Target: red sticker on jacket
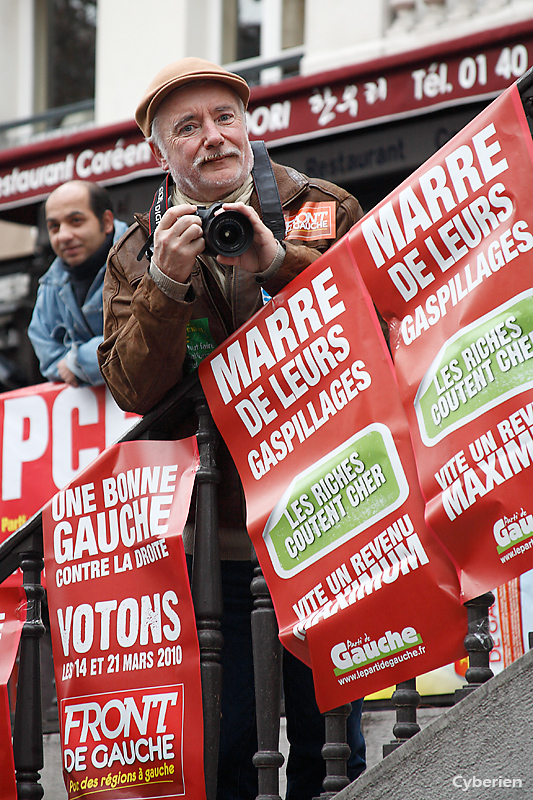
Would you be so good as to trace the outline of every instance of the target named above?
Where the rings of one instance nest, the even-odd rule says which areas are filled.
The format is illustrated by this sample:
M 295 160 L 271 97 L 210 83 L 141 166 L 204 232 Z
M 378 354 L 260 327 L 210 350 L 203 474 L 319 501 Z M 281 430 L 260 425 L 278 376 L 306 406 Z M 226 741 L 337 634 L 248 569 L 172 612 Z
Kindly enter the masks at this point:
M 286 239 L 297 239 L 306 241 L 335 238 L 336 232 L 335 202 L 310 202 L 304 204 L 300 209 L 297 214 L 286 217 Z

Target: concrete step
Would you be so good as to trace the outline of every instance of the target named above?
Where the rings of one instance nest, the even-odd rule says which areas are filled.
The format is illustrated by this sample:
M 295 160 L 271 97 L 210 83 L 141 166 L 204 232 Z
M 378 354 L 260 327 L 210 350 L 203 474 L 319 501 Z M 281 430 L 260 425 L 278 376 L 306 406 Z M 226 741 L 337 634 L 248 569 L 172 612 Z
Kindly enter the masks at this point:
M 452 800 L 465 796 L 473 799 L 493 800 L 502 796 L 514 800 L 531 800 L 533 796 L 533 651 L 529 651 L 496 676 L 454 706 L 443 712 L 418 734 L 335 796 L 335 800 Z

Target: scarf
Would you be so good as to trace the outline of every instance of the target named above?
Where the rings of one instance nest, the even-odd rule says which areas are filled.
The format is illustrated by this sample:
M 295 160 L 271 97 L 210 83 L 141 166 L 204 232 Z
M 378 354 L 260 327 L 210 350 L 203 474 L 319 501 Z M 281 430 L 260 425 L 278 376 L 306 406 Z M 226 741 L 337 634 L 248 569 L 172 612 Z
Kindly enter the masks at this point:
M 109 232 L 101 246 L 84 262 L 74 267 L 70 267 L 64 264 L 70 276 L 70 280 L 76 299 L 78 306 L 82 307 L 90 287 L 101 268 L 106 262 L 109 251 L 113 242 L 114 232 Z

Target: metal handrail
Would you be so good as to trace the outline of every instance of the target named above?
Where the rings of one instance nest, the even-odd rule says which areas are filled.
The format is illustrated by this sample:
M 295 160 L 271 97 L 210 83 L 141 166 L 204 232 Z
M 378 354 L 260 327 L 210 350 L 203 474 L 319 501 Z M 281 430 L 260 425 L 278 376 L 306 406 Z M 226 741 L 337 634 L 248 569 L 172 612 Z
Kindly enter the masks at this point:
M 166 428 L 195 413 L 199 421 L 197 432 L 200 462 L 197 478 L 197 510 L 192 582 L 192 592 L 197 622 L 204 717 L 204 757 L 207 800 L 215 800 L 216 793 L 222 669 L 220 659 L 223 641 L 219 628 L 222 611 L 218 553 L 218 523 L 216 519 L 216 493 L 219 476 L 215 461 L 218 432 L 213 421 L 196 371 L 167 393 L 163 399 L 120 438 L 117 443 L 149 438 L 158 439 L 169 438 Z M 40 581 L 44 554 L 41 509 L 0 545 L 0 583 L 20 567 L 28 603 L 27 617 L 22 630 L 13 742 L 13 749 L 19 798 L 41 798 L 45 792 L 39 781 L 44 762 L 39 648 L 44 629 L 41 619 L 41 601 L 45 593 Z M 275 614 L 261 568 L 257 564 L 251 590 L 255 599 L 252 617 L 259 750 L 254 758 L 259 780 L 259 795 L 265 800 L 278 800 L 279 769 L 284 759 L 279 751 L 279 712 L 281 696 L 281 663 Z M 466 674 L 467 686 L 457 692 L 456 702 L 490 678 L 489 655 L 492 644 L 489 632 L 488 609 L 495 597 L 489 593 L 468 603 L 468 628 L 465 645 L 470 657 L 470 667 Z M 325 714 L 326 743 L 322 752 L 327 767 L 321 800 L 329 800 L 348 784 L 346 764 L 349 753 L 346 743 L 346 720 L 351 708 L 348 704 Z M 414 679 L 398 686 L 392 701 L 398 712 L 393 732 L 396 738 L 383 748 L 384 756 L 413 736 L 419 729 L 416 719 L 416 709 L 420 701 Z
M 28 117 L 0 123 L 0 135 L 4 132 L 14 128 L 37 124 L 41 122 L 51 123 L 48 128 L 56 127 L 57 122 L 70 114 L 88 111 L 94 111 L 95 103 L 93 99 L 76 103 L 55 107 Z
M 303 45 L 285 49 L 281 54 L 273 58 L 269 58 L 261 56 L 256 56 L 224 64 L 225 69 L 236 73 L 240 75 L 252 86 L 260 84 L 260 80 L 256 80 L 255 75 L 265 70 L 277 67 L 284 69 L 289 69 L 294 68 L 294 74 L 298 74 L 300 63 L 305 53 L 305 47 Z

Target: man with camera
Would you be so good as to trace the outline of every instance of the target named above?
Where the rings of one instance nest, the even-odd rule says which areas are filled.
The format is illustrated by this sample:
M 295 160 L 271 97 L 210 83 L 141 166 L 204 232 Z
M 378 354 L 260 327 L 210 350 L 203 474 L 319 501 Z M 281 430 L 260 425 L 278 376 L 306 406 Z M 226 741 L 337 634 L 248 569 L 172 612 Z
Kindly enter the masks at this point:
M 137 109 L 136 119 L 167 177 L 156 194 L 150 213 L 138 217 L 124 238 L 111 250 L 104 290 L 105 338 L 98 351 L 102 373 L 119 406 L 143 415 L 206 356 L 256 312 L 267 299 L 285 286 L 350 229 L 363 214 L 357 201 L 345 191 L 325 181 L 312 179 L 270 161 L 261 147 L 247 138 L 245 111 L 251 91 L 243 78 L 199 58 L 187 58 L 163 68 L 150 83 Z M 241 483 L 227 448 L 222 443 L 216 458 L 220 471 L 219 516 L 224 608 L 222 631 L 224 636 L 221 741 L 217 797 L 232 800 L 257 797 L 257 779 L 251 759 L 256 751 L 250 618 L 252 600 L 249 587 L 253 574 Z M 307 800 L 320 794 L 325 770 L 320 753 L 324 740 L 324 724 L 315 702 L 311 670 L 284 651 L 284 686 L 288 736 L 291 748 L 287 770 L 288 799 Z M 364 746 L 359 727 L 361 704 L 357 702 L 349 721 L 350 760 L 349 777 L 353 779 L 364 770 Z M 172 435 L 180 437 L 194 433 L 195 419 Z M 188 525 L 184 535 L 186 550 L 192 553 Z M 321 226 L 308 225 L 310 217 L 323 221 Z

